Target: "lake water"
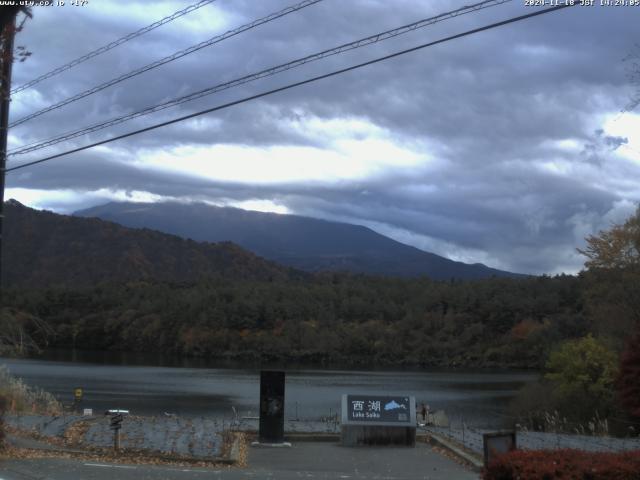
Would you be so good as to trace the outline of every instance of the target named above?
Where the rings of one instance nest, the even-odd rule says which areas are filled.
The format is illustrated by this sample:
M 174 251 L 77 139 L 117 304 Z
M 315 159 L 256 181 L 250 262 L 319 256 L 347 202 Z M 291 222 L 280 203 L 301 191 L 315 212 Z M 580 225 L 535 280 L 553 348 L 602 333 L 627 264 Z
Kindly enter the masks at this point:
M 40 387 L 52 393 L 66 404 L 72 401 L 74 388 L 81 387 L 84 392 L 83 406 L 101 412 L 110 408 L 123 408 L 139 415 L 161 415 L 166 412 L 187 416 L 214 416 L 232 418 L 234 408 L 243 416 L 257 416 L 259 397 L 259 367 L 231 366 L 211 361 L 181 361 L 117 354 L 99 354 L 88 352 L 55 352 L 39 359 L 16 359 L 0 358 L 0 365 L 6 365 L 12 374 L 22 378 L 27 384 Z M 495 428 L 503 426 L 508 403 L 523 385 L 536 379 L 537 374 L 531 372 L 446 369 L 406 370 L 367 370 L 302 367 L 286 367 L 286 418 L 317 419 L 339 412 L 341 395 L 345 393 L 363 393 L 387 395 L 414 395 L 418 403 L 425 401 L 434 410 L 443 409 L 454 422 L 464 421 L 470 426 Z

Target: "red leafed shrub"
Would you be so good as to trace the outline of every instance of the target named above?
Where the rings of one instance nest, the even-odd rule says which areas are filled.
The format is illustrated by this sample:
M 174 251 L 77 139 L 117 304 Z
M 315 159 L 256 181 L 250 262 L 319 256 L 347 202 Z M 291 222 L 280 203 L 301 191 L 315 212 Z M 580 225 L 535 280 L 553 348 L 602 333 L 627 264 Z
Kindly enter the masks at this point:
M 482 479 L 487 480 L 550 480 L 554 479 L 571 480 L 640 480 L 640 451 L 619 453 L 591 452 L 566 449 L 564 450 L 516 450 L 497 457 L 483 470 Z
M 621 358 L 620 367 L 616 384 L 621 403 L 630 414 L 635 417 L 640 417 L 640 333 L 637 333 L 629 342 Z

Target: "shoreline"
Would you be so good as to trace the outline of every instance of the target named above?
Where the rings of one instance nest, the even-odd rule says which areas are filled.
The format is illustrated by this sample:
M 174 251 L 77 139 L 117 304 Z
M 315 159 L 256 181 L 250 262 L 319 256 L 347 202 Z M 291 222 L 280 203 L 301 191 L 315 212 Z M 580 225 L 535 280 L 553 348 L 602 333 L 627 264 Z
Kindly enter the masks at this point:
M 309 371 L 318 370 L 350 371 L 357 370 L 376 372 L 388 372 L 400 369 L 407 372 L 418 372 L 426 370 L 433 372 L 457 370 L 463 373 L 527 373 L 538 373 L 541 369 L 537 366 L 513 363 L 507 364 L 487 361 L 479 364 L 476 359 L 469 359 L 468 363 L 458 362 L 425 364 L 427 363 L 376 362 L 366 357 L 344 361 L 340 360 L 324 361 L 304 360 L 304 357 L 277 358 L 262 357 L 258 358 L 251 354 L 242 354 L 209 356 L 164 354 L 156 352 L 138 351 L 49 348 L 38 354 L 20 356 L 0 355 L 0 363 L 4 360 L 34 360 L 120 366 L 142 367 L 197 368 L 244 369 L 283 369 L 289 371 L 305 370 Z

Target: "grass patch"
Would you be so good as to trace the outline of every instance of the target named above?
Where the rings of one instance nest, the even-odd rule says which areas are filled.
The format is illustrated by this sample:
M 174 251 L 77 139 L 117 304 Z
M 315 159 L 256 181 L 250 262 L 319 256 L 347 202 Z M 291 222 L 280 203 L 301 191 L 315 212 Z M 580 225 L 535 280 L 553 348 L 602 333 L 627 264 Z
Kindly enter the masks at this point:
M 5 366 L 0 366 L 0 399 L 0 403 L 4 402 L 4 411 L 9 414 L 26 413 L 33 413 L 53 415 L 57 415 L 61 414 L 63 409 L 61 403 L 51 394 L 39 388 L 26 385 L 21 379 L 11 375 Z

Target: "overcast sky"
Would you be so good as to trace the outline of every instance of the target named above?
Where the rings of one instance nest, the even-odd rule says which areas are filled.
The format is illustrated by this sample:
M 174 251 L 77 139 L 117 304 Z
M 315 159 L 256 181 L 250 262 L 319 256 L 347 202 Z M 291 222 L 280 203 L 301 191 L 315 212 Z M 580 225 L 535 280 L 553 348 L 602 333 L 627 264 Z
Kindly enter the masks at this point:
M 584 245 L 584 237 L 630 216 L 640 199 L 640 108 L 619 114 L 640 93 L 629 77 L 633 62 L 624 58 L 640 52 L 640 7 L 573 7 L 441 44 L 365 68 L 8 174 L 5 199 L 14 198 L 30 206 L 65 213 L 114 200 L 157 201 L 167 200 L 198 201 L 364 224 L 392 238 L 453 259 L 524 273 L 576 273 L 584 262 L 574 249 Z M 468 0 L 324 0 L 11 129 L 10 149 L 125 114 L 244 75 L 469 4 Z M 14 96 L 10 110 L 13 121 L 93 86 L 295 3 L 284 0 L 218 0 Z M 15 41 L 33 54 L 13 67 L 14 87 L 189 5 L 196 0 L 152 1 L 89 0 L 87 6 L 37 7 Z M 10 157 L 11 166 L 183 115 L 510 17 L 535 11 L 521 0 L 438 23 L 381 43 L 329 58 L 26 155 Z

